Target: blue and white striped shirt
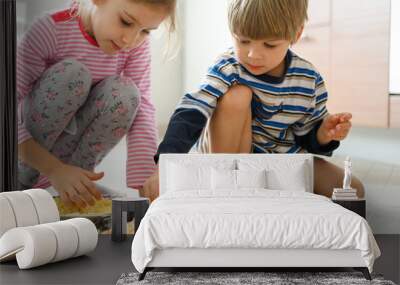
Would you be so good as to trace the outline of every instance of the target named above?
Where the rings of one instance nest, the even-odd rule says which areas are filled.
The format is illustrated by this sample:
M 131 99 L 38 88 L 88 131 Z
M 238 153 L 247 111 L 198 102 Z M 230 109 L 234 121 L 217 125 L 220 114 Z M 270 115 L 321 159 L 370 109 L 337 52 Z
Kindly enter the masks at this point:
M 338 146 L 338 142 L 324 146 L 319 146 L 317 142 L 311 142 L 312 146 L 303 143 L 297 138 L 303 138 L 313 132 L 313 137 L 307 139 L 316 141 L 316 131 L 324 117 L 328 115 L 326 104 L 328 96 L 323 79 L 313 65 L 289 50 L 285 58 L 285 74 L 280 78 L 264 75 L 256 76 L 248 72 L 236 59 L 233 50 L 229 50 L 218 58 L 215 64 L 209 68 L 205 81 L 196 92 L 186 94 L 181 100 L 171 120 L 165 137 L 159 148 L 158 153 L 173 152 L 188 152 L 193 144 L 197 141 L 203 129 L 215 110 L 217 104 L 217 100 L 227 92 L 229 88 L 235 84 L 245 85 L 252 89 L 253 93 L 252 106 L 252 140 L 253 152 L 260 153 L 293 153 L 310 151 L 325 154 L 330 152 Z

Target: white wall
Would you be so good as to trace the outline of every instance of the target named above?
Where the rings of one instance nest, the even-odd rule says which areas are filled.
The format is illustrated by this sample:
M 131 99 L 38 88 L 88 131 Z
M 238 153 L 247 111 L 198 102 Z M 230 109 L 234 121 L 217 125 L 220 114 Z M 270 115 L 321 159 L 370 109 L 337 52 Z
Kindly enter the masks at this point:
M 156 108 L 157 124 L 161 132 L 169 121 L 170 117 L 175 109 L 177 103 L 182 95 L 182 49 L 180 49 L 176 55 L 176 50 L 180 47 L 176 47 L 174 39 L 169 40 L 166 33 L 161 30 L 152 36 L 152 47 L 151 51 L 152 55 L 152 71 L 151 75 L 152 85 L 152 96 Z M 180 39 L 183 36 L 178 35 Z
M 195 90 L 199 85 L 204 77 L 208 68 L 219 54 L 231 46 L 231 39 L 228 27 L 227 16 L 227 6 L 228 0 L 184 0 L 184 27 L 186 28 L 183 33 L 183 79 L 183 91 L 187 92 Z
M 391 36 L 390 59 L 390 93 L 400 93 L 400 52 L 399 54 L 400 48 L 400 0 L 391 0 Z

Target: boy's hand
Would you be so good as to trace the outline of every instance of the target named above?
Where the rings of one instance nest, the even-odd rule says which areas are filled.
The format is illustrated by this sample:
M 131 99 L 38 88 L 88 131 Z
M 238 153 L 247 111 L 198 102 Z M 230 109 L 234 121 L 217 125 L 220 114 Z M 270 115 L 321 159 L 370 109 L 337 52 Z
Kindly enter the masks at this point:
M 149 198 L 151 202 L 159 196 L 159 175 L 158 166 L 157 168 L 153 174 L 153 175 L 148 178 L 145 182 L 143 186 L 139 191 L 140 196 L 143 197 Z
M 96 173 L 74 166 L 66 164 L 61 164 L 60 166 L 54 169 L 48 177 L 55 190 L 60 194 L 60 198 L 66 206 L 76 205 L 79 208 L 84 208 L 88 205 L 94 205 L 96 200 L 101 200 L 101 193 L 97 190 L 95 185 L 92 181 L 100 180 L 104 175 L 104 173 Z
M 329 143 L 333 140 L 341 141 L 346 138 L 351 128 L 351 123 L 352 113 L 339 113 L 337 114 L 329 115 L 325 117 L 317 133 L 317 137 L 319 144 L 324 145 Z

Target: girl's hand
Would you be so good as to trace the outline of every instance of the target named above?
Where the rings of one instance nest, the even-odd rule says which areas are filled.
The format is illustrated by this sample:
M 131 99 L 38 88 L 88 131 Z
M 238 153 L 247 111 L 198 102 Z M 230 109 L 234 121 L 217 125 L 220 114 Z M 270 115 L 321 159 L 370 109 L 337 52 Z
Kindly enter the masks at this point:
M 151 202 L 159 196 L 159 174 L 158 167 L 153 174 L 153 175 L 148 178 L 145 182 L 143 186 L 139 191 L 140 196 L 143 197 L 149 198 Z
M 100 180 L 104 176 L 104 172 L 96 173 L 82 169 L 82 168 L 66 164 L 60 164 L 59 167 L 54 168 L 48 177 L 50 182 L 59 194 L 62 201 L 66 206 L 70 206 L 75 205 L 79 208 L 84 208 L 88 205 L 94 205 L 96 200 L 101 200 L 101 193 L 96 189 L 95 185 L 92 181 Z
M 333 140 L 341 141 L 346 138 L 351 128 L 351 123 L 352 113 L 341 113 L 337 114 L 329 115 L 325 117 L 317 133 L 317 137 L 319 144 L 323 145 L 327 144 Z

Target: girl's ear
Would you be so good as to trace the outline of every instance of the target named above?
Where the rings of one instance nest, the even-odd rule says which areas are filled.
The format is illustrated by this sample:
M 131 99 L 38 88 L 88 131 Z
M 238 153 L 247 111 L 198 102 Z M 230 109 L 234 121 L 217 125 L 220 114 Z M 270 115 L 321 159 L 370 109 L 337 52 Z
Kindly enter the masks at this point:
M 304 25 L 302 25 L 298 31 L 296 35 L 296 37 L 295 41 L 291 43 L 292 45 L 296 43 L 297 43 L 301 36 L 304 30 Z

